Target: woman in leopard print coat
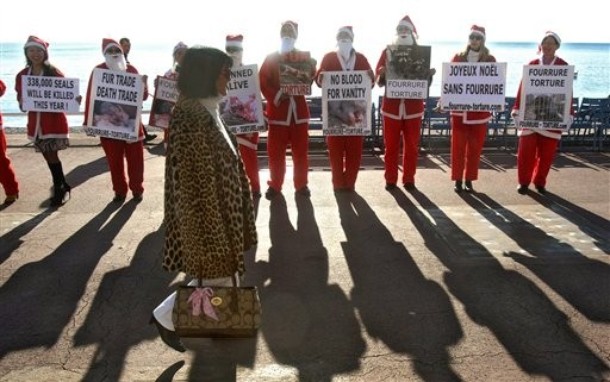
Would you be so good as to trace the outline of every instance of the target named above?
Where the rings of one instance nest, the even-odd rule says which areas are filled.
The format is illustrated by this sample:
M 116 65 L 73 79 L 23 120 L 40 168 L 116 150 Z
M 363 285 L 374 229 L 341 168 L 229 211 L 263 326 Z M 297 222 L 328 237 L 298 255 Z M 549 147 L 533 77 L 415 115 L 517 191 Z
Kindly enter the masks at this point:
M 167 270 L 184 272 L 190 277 L 203 279 L 203 285 L 231 285 L 231 276 L 244 273 L 243 253 L 257 243 L 252 200 L 248 182 L 235 140 L 222 123 L 218 114 L 218 104 L 226 92 L 226 87 L 230 77 L 231 58 L 222 51 L 212 48 L 194 47 L 186 51 L 178 83 L 181 95 L 172 112 L 165 172 L 165 204 L 164 219 L 165 231 L 163 267 Z M 157 326 L 162 340 L 173 349 L 183 352 L 185 348 L 176 334 L 172 319 L 172 311 L 176 296 L 174 292 L 154 310 L 151 322 Z

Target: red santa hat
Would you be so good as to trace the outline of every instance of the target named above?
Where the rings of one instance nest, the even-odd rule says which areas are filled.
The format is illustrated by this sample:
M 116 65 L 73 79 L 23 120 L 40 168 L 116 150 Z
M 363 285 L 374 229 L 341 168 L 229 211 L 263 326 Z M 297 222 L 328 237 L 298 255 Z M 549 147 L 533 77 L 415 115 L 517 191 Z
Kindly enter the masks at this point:
M 47 51 L 49 44 L 43 40 L 35 36 L 29 36 L 24 46 L 24 49 L 27 49 L 29 47 L 36 47 L 41 49 L 47 52 Z
M 415 35 L 417 35 L 417 31 L 413 23 L 408 15 L 406 15 L 399 21 L 398 26 L 405 26 L 412 30 Z
M 475 25 L 472 25 L 470 32 L 470 35 L 476 35 L 481 36 L 484 41 L 486 38 L 486 31 L 484 27 Z
M 296 38 L 297 36 L 298 38 L 298 23 L 295 22 L 290 20 L 288 20 L 282 23 L 282 28 L 285 26 L 291 27 L 293 30 Z
M 227 35 L 226 38 L 226 42 L 225 47 L 227 48 L 231 47 L 234 48 L 243 49 L 243 44 L 242 46 L 243 39 L 243 35 L 239 34 L 237 35 Z
M 551 31 L 547 31 L 544 36 L 541 42 L 548 37 L 550 37 L 554 38 L 558 46 L 558 48 L 561 44 L 561 40 L 560 38 L 555 32 Z
M 121 46 L 121 45 L 114 40 L 109 38 L 104 38 L 102 42 L 102 53 L 105 54 L 107 50 L 111 47 L 115 47 L 118 48 L 123 54 L 123 50 Z
M 338 38 L 340 34 L 344 33 L 349 35 L 350 38 L 353 42 L 354 38 L 354 35 L 352 26 L 342 26 L 344 27 L 339 28 L 337 32 L 337 38 Z

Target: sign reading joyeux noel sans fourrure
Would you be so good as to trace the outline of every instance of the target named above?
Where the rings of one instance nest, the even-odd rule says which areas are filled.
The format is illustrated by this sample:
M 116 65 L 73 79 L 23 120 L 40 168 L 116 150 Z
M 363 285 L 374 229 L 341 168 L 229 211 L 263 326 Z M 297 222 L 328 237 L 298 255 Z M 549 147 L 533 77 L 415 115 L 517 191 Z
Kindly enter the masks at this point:
M 79 79 L 75 78 L 71 78 L 44 76 L 36 76 L 26 75 L 22 77 L 22 107 L 25 111 L 48 112 L 60 112 L 77 113 L 79 110 L 79 104 L 77 98 L 79 95 Z
M 490 62 L 474 62 L 472 63 L 443 63 L 443 70 L 441 90 L 440 107 L 443 111 L 503 111 L 505 106 L 506 76 L 506 63 Z

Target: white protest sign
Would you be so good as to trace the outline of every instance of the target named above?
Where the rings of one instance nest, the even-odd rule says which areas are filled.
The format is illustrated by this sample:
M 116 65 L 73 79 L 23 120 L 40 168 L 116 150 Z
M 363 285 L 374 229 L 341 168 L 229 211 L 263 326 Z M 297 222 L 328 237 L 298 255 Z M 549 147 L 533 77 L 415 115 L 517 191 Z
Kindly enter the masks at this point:
M 371 120 L 371 95 L 372 83 L 367 71 L 324 71 L 323 75 L 322 88 L 322 106 L 323 134 L 333 136 L 364 135 L 370 135 L 372 131 Z
M 171 110 L 177 101 L 179 96 L 179 91 L 177 87 L 177 81 L 166 78 L 158 75 L 154 83 L 156 84 L 154 98 L 152 103 L 150 116 L 149 119 L 149 125 L 162 128 L 168 128 L 171 114 Z
M 22 77 L 22 87 L 21 91 L 22 97 L 22 106 L 25 111 L 50 112 L 56 112 L 75 113 L 79 111 L 79 103 L 75 100 L 79 95 L 79 79 L 75 78 L 54 77 L 46 76 L 36 76 L 26 75 Z
M 227 85 L 227 94 L 221 103 L 219 108 L 222 120 L 232 133 L 237 134 L 242 134 L 257 131 L 265 131 L 265 124 L 262 105 L 257 65 L 248 65 L 231 68 L 231 78 Z
M 506 76 L 506 63 L 488 62 L 478 62 L 476 63 L 443 63 L 443 69 L 441 91 L 441 110 L 446 111 L 503 111 L 505 106 Z
M 431 47 L 415 45 L 410 46 L 400 45 L 389 45 L 386 50 L 386 86 L 385 94 L 387 98 L 404 99 L 426 99 L 428 95 L 430 71 L 430 67 Z
M 533 127 L 543 129 L 565 130 L 569 129 L 571 117 L 570 113 L 572 102 L 574 71 L 574 65 L 524 65 L 523 72 L 520 109 L 519 113 L 521 117 L 517 122 L 518 127 Z
M 142 103 L 144 88 L 141 75 L 97 68 L 93 70 L 91 86 L 89 93 L 90 104 L 86 118 L 86 124 L 84 128 L 87 134 L 129 141 L 138 141 Z

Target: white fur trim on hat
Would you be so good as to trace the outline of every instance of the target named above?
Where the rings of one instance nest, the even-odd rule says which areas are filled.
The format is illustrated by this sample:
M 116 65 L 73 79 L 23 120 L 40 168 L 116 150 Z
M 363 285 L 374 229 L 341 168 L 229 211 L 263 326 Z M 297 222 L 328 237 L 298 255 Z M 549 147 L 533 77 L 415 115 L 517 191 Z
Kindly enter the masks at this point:
M 36 47 L 45 51 L 47 51 L 48 45 L 48 43 L 39 38 L 35 36 L 29 36 L 29 37 L 25 45 L 24 44 L 24 49 L 28 48 L 29 47 Z
M 123 49 L 121 45 L 114 40 L 113 39 L 105 38 L 104 37 L 102 44 L 102 53 L 105 54 L 107 50 L 111 47 L 115 47 L 119 49 L 122 53 L 123 51 Z
M 407 27 L 412 30 L 416 35 L 417 33 L 416 28 L 408 15 L 406 15 L 399 21 L 398 26 L 400 26 L 402 25 Z
M 287 25 L 293 29 L 296 38 L 297 36 L 298 38 L 298 25 L 296 22 L 289 20 L 282 23 L 282 27 L 285 27 L 283 26 Z
M 544 36 L 541 42 L 545 40 L 544 39 L 548 37 L 553 37 L 557 43 L 558 46 L 562 45 L 561 44 L 561 40 L 560 38 L 555 32 L 551 31 L 547 31 Z
M 475 25 L 472 25 L 470 32 L 471 35 L 477 35 L 481 36 L 485 41 L 486 36 L 486 32 L 484 27 L 479 26 Z
M 239 48 L 243 49 L 243 45 L 242 43 L 243 39 L 243 35 L 227 35 L 226 38 L 225 48 L 232 47 Z
M 339 28 L 337 32 L 337 39 L 340 33 L 345 33 L 349 35 L 352 41 L 354 40 L 354 35 L 352 26 L 342 26 L 344 27 Z

